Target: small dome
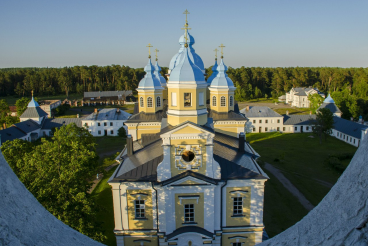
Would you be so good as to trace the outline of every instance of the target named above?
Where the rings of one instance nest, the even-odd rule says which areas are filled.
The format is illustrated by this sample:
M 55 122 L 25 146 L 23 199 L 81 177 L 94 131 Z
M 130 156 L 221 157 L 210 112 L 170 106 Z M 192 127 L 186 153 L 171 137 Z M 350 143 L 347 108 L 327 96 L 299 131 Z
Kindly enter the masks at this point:
M 188 45 L 192 45 L 195 44 L 195 38 L 194 40 L 193 36 L 190 35 L 190 34 L 188 30 Z M 185 32 L 179 39 L 179 44 L 184 45 L 185 43 Z
M 324 103 L 335 103 L 331 96 L 330 97 L 330 93 L 328 96 L 324 101 Z
M 166 85 L 166 79 L 161 75 L 160 70 L 161 72 L 161 68 L 158 64 L 158 62 L 156 59 L 156 63 L 154 67 L 155 69 L 154 73 L 160 82 L 162 87 L 165 87 Z
M 213 71 L 210 77 L 208 78 L 207 83 L 210 85 L 213 80 L 217 75 L 218 73 L 217 69 L 218 67 L 217 60 L 216 58 L 215 63 L 212 68 L 212 72 Z
M 32 98 L 27 107 L 39 107 L 39 105 L 34 99 L 32 95 Z
M 235 88 L 233 83 L 226 73 L 227 69 L 227 67 L 224 63 L 222 59 L 221 58 L 221 63 L 218 65 L 217 69 L 218 73 L 216 77 L 212 80 L 211 85 L 210 87 L 215 88 Z
M 146 74 L 143 79 L 139 82 L 138 89 L 163 89 L 159 80 L 154 73 L 155 70 L 154 67 L 151 62 L 151 59 L 149 59 L 148 63 L 145 67 L 144 70 L 146 73 Z
M 178 63 L 171 72 L 170 77 L 169 84 L 171 81 L 180 82 L 204 82 L 205 80 L 202 70 L 195 65 L 192 61 L 189 56 L 189 48 L 186 48 L 182 53 L 182 54 Z

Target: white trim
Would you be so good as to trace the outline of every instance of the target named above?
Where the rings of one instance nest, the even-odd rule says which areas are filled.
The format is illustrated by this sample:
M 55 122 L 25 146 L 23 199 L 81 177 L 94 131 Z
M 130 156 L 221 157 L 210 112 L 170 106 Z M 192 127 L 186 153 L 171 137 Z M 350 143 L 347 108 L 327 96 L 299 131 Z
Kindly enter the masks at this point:
M 181 116 L 195 116 L 200 115 L 207 114 L 207 109 L 205 108 L 201 109 L 195 110 L 182 110 L 168 109 L 167 114 Z

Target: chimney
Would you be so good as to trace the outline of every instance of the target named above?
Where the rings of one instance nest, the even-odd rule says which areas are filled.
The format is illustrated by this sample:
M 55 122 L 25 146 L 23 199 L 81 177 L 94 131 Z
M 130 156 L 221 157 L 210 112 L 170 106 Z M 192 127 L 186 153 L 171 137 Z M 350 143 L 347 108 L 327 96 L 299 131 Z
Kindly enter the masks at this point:
M 79 118 L 79 114 L 77 114 L 77 118 Z
M 287 109 L 286 114 L 287 115 L 289 115 L 289 111 Z
M 96 107 L 94 110 L 95 115 L 96 114 L 98 113 L 98 109 Z
M 239 135 L 239 147 L 238 152 L 244 152 L 245 142 L 245 136 L 244 132 L 241 132 Z
M 127 135 L 127 144 L 126 142 L 127 146 L 127 155 L 129 156 L 133 155 L 133 140 L 131 135 L 129 135 L 131 134 Z
M 248 104 L 246 107 L 246 111 L 249 111 L 250 107 Z

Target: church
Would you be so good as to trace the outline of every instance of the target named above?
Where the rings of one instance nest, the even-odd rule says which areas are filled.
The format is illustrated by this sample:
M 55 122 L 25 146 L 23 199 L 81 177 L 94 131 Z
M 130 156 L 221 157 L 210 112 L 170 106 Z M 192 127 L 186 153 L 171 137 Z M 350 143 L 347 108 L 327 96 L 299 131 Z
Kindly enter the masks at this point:
M 138 86 L 138 102 L 135 113 L 125 123 L 128 129 L 127 143 L 122 155 L 121 163 L 107 183 L 112 186 L 115 227 L 114 231 L 118 246 L 143 245 L 165 245 L 192 246 L 207 245 L 248 246 L 260 243 L 264 236 L 263 211 L 265 182 L 269 178 L 255 161 L 259 156 L 246 140 L 245 127 L 247 120 L 240 112 L 234 97 L 235 86 L 228 76 L 223 54 L 224 45 L 221 45 L 221 59 L 218 65 L 216 57 L 212 75 L 206 81 L 203 61 L 193 48 L 195 41 L 189 31 L 187 19 L 184 26 L 184 34 L 179 39 L 180 49 L 170 62 L 167 81 L 161 76 L 156 51 L 156 62 L 152 65 L 151 54 L 144 69 L 146 73 Z

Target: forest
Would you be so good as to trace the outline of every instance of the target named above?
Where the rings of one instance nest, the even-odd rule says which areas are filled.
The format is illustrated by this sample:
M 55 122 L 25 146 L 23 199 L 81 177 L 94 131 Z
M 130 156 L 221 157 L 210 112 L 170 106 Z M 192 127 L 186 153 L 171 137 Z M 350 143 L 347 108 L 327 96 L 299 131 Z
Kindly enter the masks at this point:
M 271 98 L 275 100 L 293 87 L 315 87 L 326 94 L 331 93 L 336 103 L 344 113 L 343 117 L 348 119 L 352 117 L 357 118 L 361 115 L 368 121 L 368 68 L 345 68 L 323 67 L 279 67 L 275 68 L 249 67 L 234 68 L 229 67 L 227 73 L 237 88 L 235 97 L 237 101 L 245 101 L 260 98 Z M 74 93 L 83 94 L 84 91 L 123 90 L 134 90 L 145 73 L 143 68 L 132 68 L 120 65 L 100 66 L 80 66 L 57 68 L 6 68 L 0 69 L 0 96 L 6 96 L 10 95 L 19 97 L 30 96 L 32 89 L 36 96 L 47 96 Z M 161 72 L 162 76 L 167 73 L 168 68 L 163 67 Z M 208 78 L 212 73 L 211 67 L 206 69 Z

